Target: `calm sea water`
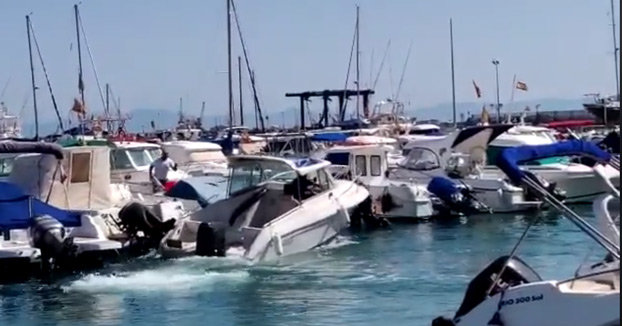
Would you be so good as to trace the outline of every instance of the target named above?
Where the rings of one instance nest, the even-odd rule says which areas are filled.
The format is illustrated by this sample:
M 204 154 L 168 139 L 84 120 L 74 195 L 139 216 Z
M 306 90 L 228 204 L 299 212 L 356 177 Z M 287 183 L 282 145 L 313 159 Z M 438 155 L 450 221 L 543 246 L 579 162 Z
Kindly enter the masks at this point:
M 531 217 L 503 215 L 471 218 L 449 223 L 429 223 L 413 225 L 395 225 L 391 230 L 341 237 L 337 243 L 287 260 L 275 265 L 249 267 L 238 261 L 223 259 L 195 258 L 164 262 L 155 257 L 149 257 L 121 266 L 110 266 L 107 271 L 70 278 L 53 285 L 34 283 L 0 287 L 0 325 L 22 326 L 43 325 L 172 325 L 266 326 L 279 325 L 429 325 L 437 315 L 453 313 L 461 301 L 467 284 L 487 263 L 510 250 Z M 589 253 L 601 253 L 591 240 L 574 228 L 569 222 L 550 213 L 545 216 L 533 229 L 520 251 L 520 256 L 546 278 L 564 278 L 572 274 Z M 589 207 L 580 210 L 589 215 Z

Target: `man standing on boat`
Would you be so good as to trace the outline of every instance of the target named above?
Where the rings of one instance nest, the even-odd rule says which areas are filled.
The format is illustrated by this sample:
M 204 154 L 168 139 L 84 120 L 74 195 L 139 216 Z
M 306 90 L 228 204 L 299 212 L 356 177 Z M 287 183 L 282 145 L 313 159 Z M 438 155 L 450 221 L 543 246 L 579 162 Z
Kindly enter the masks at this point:
M 170 170 L 177 171 L 177 165 L 169 156 L 167 152 L 163 150 L 161 155 L 162 156 L 152 162 L 149 169 L 149 174 L 154 186 L 154 192 L 157 192 L 159 190 L 165 189 L 166 182 L 168 181 L 168 173 Z

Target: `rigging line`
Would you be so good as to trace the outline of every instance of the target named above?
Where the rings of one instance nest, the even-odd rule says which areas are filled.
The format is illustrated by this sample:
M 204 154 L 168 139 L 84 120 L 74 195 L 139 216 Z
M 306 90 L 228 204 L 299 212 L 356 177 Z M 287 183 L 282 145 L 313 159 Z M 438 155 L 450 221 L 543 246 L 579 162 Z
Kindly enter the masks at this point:
M 9 85 L 11 81 L 11 77 L 9 77 L 5 83 L 1 92 L 0 93 L 0 100 L 1 102 L 4 97 L 5 93 L 8 88 Z
M 238 16 L 234 0 L 230 0 L 236 26 L 240 40 L 247 68 L 253 89 L 253 94 L 254 100 L 256 107 L 257 112 L 258 110 L 259 119 L 262 129 L 265 130 L 264 118 L 262 113 L 259 99 L 255 81 L 255 76 L 254 71 L 251 67 L 247 50 L 246 46 L 241 29 Z
M 400 79 L 398 86 L 397 92 L 396 92 L 394 101 L 397 101 L 398 99 L 399 94 L 401 90 L 405 75 L 406 69 L 408 64 L 412 49 L 412 40 L 411 42 L 408 49 L 407 55 L 402 71 Z
M 389 51 L 388 57 L 389 61 L 389 77 L 391 92 L 391 99 L 394 100 L 395 98 L 394 86 L 393 81 L 392 66 L 391 62 L 392 62 L 391 56 L 391 52 Z
M 58 120 L 60 130 L 64 132 L 64 128 L 61 115 L 60 114 L 55 96 L 53 92 L 50 80 L 42 55 L 36 35 L 34 27 L 31 20 L 29 21 L 31 33 L 33 40 L 42 68 L 42 70 L 46 79 L 47 86 L 51 97 L 51 99 L 56 116 Z
M 353 56 L 356 43 L 356 39 L 358 32 L 357 28 L 358 24 L 359 23 L 355 24 L 355 29 L 354 34 L 352 40 L 351 49 L 349 58 L 347 71 L 344 89 L 344 98 L 346 99 L 343 103 L 343 107 L 340 108 L 339 117 L 339 121 L 342 121 L 344 117 L 348 102 L 346 97 L 352 63 Z
M 97 71 L 92 54 L 86 33 L 82 22 L 80 14 L 78 17 L 79 24 L 82 32 L 82 36 L 84 39 L 87 50 L 96 81 L 100 98 L 102 102 L 102 106 L 104 107 L 104 112 L 108 117 L 109 113 L 106 108 L 105 99 L 100 82 Z

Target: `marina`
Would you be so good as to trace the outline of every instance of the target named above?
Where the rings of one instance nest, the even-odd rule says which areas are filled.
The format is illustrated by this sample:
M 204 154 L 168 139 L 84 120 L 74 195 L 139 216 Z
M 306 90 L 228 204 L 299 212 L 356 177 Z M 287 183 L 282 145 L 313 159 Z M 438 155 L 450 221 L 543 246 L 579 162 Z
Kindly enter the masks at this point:
M 90 21 L 99 22 L 90 4 L 66 5 L 64 14 L 71 19 L 69 58 L 77 75 L 77 88 L 55 80 L 55 66 L 64 67 L 55 51 L 46 52 L 50 30 L 34 30 L 42 14 L 25 16 L 30 88 L 19 112 L 9 111 L 4 98 L 15 98 L 10 76 L 0 92 L 0 325 L 230 325 L 296 325 L 569 326 L 620 326 L 620 140 L 618 44 L 614 1 L 611 5 L 617 95 L 587 94 L 580 112 L 541 110 L 540 103 L 514 101 L 535 88 L 535 95 L 548 96 L 545 77 L 524 66 L 514 74 L 507 104 L 501 95 L 507 67 L 522 67 L 495 57 L 487 63 L 495 78 L 483 78 L 455 52 L 466 44 L 454 33 L 455 17 L 449 16 L 447 66 L 451 71 L 451 102 L 442 119 L 426 119 L 420 103 L 438 98 L 436 80 L 425 86 L 408 80 L 413 71 L 421 81 L 421 46 L 411 38 L 394 85 L 390 38 L 378 66 L 367 41 L 378 43 L 377 20 L 371 20 L 373 4 L 331 5 L 349 10 L 354 26 L 339 25 L 349 33 L 323 37 L 343 44 L 317 56 L 276 55 L 282 63 L 266 67 L 266 52 L 250 52 L 249 47 L 269 47 L 270 41 L 254 42 L 260 30 L 243 31 L 242 26 L 265 14 L 264 7 L 235 0 L 221 0 L 211 19 L 197 19 L 202 28 L 187 35 L 206 37 L 206 26 L 227 45 L 216 49 L 227 57 L 207 56 L 207 64 L 227 79 L 209 87 L 192 79 L 159 76 L 161 87 L 154 89 L 155 75 L 135 75 L 136 86 L 122 80 L 132 75 L 110 65 L 109 35 L 116 35 L 116 25 L 105 33 L 84 29 Z M 349 50 L 346 81 L 332 73 L 327 58 Z M 152 110 L 142 118 L 140 104 L 166 103 L 171 96 L 178 99 L 178 109 Z M 198 57 L 186 46 L 186 61 L 177 65 L 207 79 L 203 66 L 189 64 Z M 115 75 L 121 91 L 129 101 L 122 101 L 99 76 Z M 155 69 L 161 51 L 134 63 L 145 71 Z M 475 91 L 476 102 L 457 103 L 466 93 L 457 81 Z M 301 70 L 278 77 L 280 70 L 296 66 Z M 566 97 L 576 96 L 577 87 L 567 85 Z M 202 89 L 199 115 L 194 90 Z M 316 72 L 301 64 L 317 59 Z M 278 113 L 274 105 L 290 105 L 291 109 Z M 473 76 L 466 80 L 460 75 L 467 67 Z M 482 94 L 494 81 L 496 93 Z M 280 17 L 269 24 L 282 29 Z M 154 40 L 141 40 L 133 51 Z M 6 60 L 0 53 L 0 75 Z M 103 60 L 105 73 L 95 67 Z M 425 26 L 437 24 L 430 16 Z M 436 60 L 429 52 L 428 65 Z

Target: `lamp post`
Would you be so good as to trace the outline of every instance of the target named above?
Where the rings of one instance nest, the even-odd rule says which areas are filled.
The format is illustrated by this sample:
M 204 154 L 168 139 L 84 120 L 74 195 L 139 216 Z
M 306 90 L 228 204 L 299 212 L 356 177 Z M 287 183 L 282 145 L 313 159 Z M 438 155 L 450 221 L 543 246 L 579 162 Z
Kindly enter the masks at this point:
M 497 119 L 497 123 L 501 122 L 500 110 L 501 106 L 500 101 L 499 80 L 499 71 L 498 67 L 500 63 L 498 60 L 494 59 L 493 58 L 492 63 L 495 67 L 496 79 L 496 103 Z

